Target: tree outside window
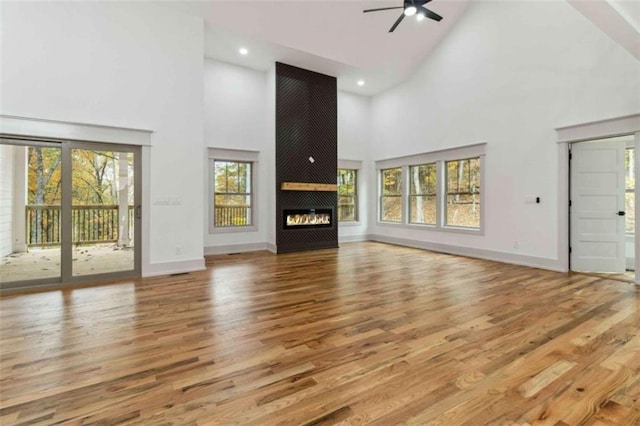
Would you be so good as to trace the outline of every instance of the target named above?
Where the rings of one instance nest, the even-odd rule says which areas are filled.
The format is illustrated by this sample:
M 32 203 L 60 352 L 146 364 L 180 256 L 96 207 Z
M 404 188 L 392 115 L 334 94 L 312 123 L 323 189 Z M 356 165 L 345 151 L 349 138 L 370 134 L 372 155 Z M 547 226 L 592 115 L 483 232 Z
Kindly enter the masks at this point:
M 480 158 L 471 158 L 462 160 L 448 161 L 445 163 L 446 171 L 446 188 L 447 192 L 446 207 L 446 225 L 450 226 L 472 228 L 480 228 Z
M 410 187 L 409 212 L 409 221 L 410 223 L 435 225 L 437 216 L 436 197 L 436 180 L 437 170 L 436 163 L 419 165 L 409 167 Z
M 381 172 L 381 186 L 382 190 L 380 203 L 381 209 L 381 215 L 380 220 L 387 222 L 402 222 L 402 168 L 398 167 L 399 168 L 383 169 Z
M 357 170 L 349 169 L 338 169 L 338 174 L 337 178 L 338 184 L 338 215 L 339 221 L 357 221 L 358 216 L 357 207 Z
M 215 160 L 214 165 L 214 227 L 229 227 L 248 226 L 252 225 L 252 164 L 248 162 L 220 161 Z

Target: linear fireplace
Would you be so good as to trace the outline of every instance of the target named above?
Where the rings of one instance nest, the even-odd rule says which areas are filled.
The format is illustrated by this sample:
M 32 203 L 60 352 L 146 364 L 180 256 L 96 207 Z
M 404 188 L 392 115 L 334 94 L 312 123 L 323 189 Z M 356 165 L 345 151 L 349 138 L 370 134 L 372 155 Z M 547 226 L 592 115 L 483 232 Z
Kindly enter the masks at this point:
M 283 209 L 283 225 L 284 229 L 298 229 L 321 228 L 331 228 L 333 225 L 333 209 L 329 208 L 317 208 L 313 209 Z

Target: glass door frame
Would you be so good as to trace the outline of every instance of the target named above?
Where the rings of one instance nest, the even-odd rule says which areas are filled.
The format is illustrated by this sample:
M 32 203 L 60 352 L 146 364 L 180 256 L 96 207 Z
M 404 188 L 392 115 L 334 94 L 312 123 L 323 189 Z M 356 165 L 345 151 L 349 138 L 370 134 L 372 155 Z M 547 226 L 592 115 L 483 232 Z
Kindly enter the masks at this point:
M 102 280 L 122 278 L 136 278 L 141 276 L 141 248 L 142 234 L 141 217 L 142 194 L 141 187 L 142 183 L 141 168 L 141 148 L 137 146 L 105 143 L 74 141 L 64 141 L 62 145 L 62 207 L 61 211 L 62 231 L 61 275 L 63 283 L 83 283 Z M 134 268 L 128 270 L 73 276 L 73 252 L 72 231 L 73 227 L 72 212 L 72 174 L 73 170 L 72 153 L 73 149 L 95 151 L 108 151 L 133 153 L 134 161 Z
M 60 286 L 123 278 L 137 278 L 141 277 L 142 251 L 142 216 L 141 212 L 142 200 L 142 146 L 110 143 L 64 140 L 52 138 L 45 138 L 0 134 L 0 144 L 29 147 L 44 147 L 61 149 L 61 184 L 62 188 L 61 205 L 61 234 L 60 271 L 55 277 L 21 280 L 0 283 L 0 292 L 43 287 L 56 287 Z M 111 151 L 133 153 L 134 159 L 134 249 L 134 265 L 133 269 L 121 271 L 73 276 L 72 209 L 72 149 L 100 151 Z

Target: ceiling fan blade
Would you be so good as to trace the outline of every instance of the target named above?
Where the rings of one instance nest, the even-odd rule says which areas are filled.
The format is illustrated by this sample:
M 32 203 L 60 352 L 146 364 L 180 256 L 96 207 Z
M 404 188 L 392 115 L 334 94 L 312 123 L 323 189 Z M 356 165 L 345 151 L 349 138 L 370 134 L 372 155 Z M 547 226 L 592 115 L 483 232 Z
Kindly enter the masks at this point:
M 427 17 L 436 21 L 440 21 L 444 18 L 443 17 L 421 6 L 421 7 L 418 8 L 418 13 L 424 13 L 425 17 Z
M 415 6 L 423 6 L 431 1 L 432 0 L 416 0 L 418 1 L 414 1 Z
M 363 13 L 380 11 L 396 9 L 401 9 L 405 8 L 401 6 L 399 7 L 393 7 L 379 8 L 373 9 L 363 10 Z
M 389 31 L 390 33 L 393 32 L 400 23 L 404 18 L 405 16 L 403 12 L 393 25 Z

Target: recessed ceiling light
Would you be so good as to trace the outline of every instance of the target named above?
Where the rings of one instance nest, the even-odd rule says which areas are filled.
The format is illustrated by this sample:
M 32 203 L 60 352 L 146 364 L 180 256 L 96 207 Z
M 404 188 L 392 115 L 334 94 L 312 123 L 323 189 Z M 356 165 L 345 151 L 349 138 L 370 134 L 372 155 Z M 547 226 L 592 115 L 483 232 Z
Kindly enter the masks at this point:
M 364 80 L 359 80 L 358 82 L 357 80 L 357 85 L 359 86 L 363 86 L 365 84 Z
M 239 49 L 239 53 L 244 56 L 248 54 L 248 49 L 243 47 Z

